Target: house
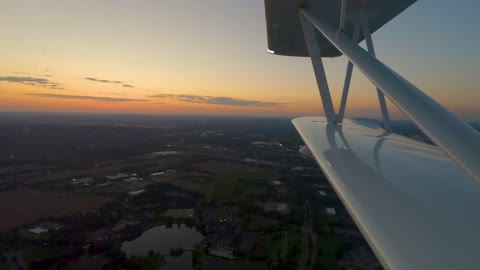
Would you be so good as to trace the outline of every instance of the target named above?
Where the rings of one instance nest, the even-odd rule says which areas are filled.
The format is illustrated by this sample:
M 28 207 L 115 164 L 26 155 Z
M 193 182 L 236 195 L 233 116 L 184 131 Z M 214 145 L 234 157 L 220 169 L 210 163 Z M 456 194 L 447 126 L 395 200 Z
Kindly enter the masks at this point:
M 274 186 L 278 186 L 277 187 L 282 185 L 281 181 L 275 180 L 276 181 L 272 181 L 272 183 Z

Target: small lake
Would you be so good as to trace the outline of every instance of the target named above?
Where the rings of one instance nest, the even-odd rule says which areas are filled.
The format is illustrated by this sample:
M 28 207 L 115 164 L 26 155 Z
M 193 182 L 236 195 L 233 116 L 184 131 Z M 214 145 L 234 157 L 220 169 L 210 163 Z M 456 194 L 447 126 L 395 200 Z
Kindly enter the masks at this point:
M 127 241 L 123 242 L 121 249 L 128 257 L 132 255 L 146 256 L 150 250 L 152 250 L 161 254 L 168 252 L 173 248 L 181 247 L 186 248 L 192 248 L 203 240 L 204 236 L 194 228 L 189 228 L 183 224 L 179 225 L 175 224 L 172 227 L 168 228 L 164 225 L 155 227 L 143 232 L 143 234 L 137 238 L 131 241 Z M 190 251 L 185 251 L 184 254 L 178 257 L 172 257 L 168 255 L 164 257 L 166 264 L 162 268 L 167 269 L 184 270 L 188 270 L 192 269 L 192 255 Z

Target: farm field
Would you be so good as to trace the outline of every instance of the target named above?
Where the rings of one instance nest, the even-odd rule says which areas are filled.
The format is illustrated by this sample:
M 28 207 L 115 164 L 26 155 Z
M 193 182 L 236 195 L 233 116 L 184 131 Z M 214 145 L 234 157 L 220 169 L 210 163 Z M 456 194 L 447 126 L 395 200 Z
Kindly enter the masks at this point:
M 0 192 L 0 209 L 2 209 L 2 219 L 0 222 L 0 232 L 4 232 L 24 224 L 30 223 L 41 218 L 57 217 L 70 215 L 83 212 L 93 211 L 111 200 L 108 198 L 93 196 L 84 196 L 69 194 L 64 194 L 40 191 L 25 188 L 21 188 L 15 190 Z

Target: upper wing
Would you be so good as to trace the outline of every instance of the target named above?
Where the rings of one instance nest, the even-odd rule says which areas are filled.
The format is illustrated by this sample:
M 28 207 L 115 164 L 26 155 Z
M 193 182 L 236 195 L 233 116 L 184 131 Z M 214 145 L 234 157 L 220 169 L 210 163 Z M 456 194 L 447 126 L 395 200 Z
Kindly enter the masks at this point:
M 316 14 L 334 25 L 338 25 L 342 1 L 294 0 L 264 0 L 267 31 L 268 49 L 272 54 L 291 56 L 309 56 L 309 54 L 298 15 L 302 6 L 309 6 Z M 365 13 L 369 20 L 371 32 L 373 33 L 414 3 L 417 0 L 373 0 L 363 1 L 359 0 L 353 1 L 349 0 L 347 7 L 347 13 L 349 18 L 346 22 L 345 35 L 351 38 L 353 35 L 354 24 L 355 18 L 359 16 L 357 10 L 359 6 L 368 2 L 368 12 Z M 321 51 L 323 57 L 333 57 L 340 56 L 341 52 L 336 49 L 325 37 L 317 36 Z M 365 39 L 362 32 L 358 41 Z
M 480 209 L 480 186 L 440 150 L 433 146 L 393 134 L 385 134 L 382 129 L 369 128 L 349 121 L 342 124 L 330 124 L 322 117 L 301 117 L 292 121 L 331 184 L 370 245 L 386 269 L 478 269 L 478 243 L 480 243 L 480 218 L 478 214 Z

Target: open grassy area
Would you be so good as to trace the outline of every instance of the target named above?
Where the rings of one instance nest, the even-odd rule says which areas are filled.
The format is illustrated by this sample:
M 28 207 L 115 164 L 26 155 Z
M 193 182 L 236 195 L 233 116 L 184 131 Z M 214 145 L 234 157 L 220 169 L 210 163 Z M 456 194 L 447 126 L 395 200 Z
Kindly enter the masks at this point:
M 324 233 L 317 238 L 318 255 L 317 260 L 315 265 L 315 269 L 342 270 L 338 263 L 336 256 L 341 247 L 345 244 L 345 240 L 341 237 L 333 234 Z
M 3 217 L 0 223 L 0 231 L 6 231 L 26 223 L 30 223 L 42 218 L 68 216 L 73 214 L 97 210 L 103 205 L 112 200 L 108 198 L 96 196 L 84 196 L 69 194 L 64 194 L 40 191 L 23 188 L 13 190 L 0 192 L 0 207 Z
M 208 202 L 215 201 L 236 200 L 244 198 L 248 191 L 249 183 L 247 180 L 241 179 L 233 175 L 228 175 L 226 176 L 217 177 L 209 186 L 208 190 L 206 194 L 206 198 Z
M 275 220 L 257 215 L 250 215 L 245 217 L 245 219 L 241 226 L 243 231 L 256 232 L 269 231 L 273 228 L 279 223 Z
M 10 270 L 10 267 L 8 263 L 6 262 L 4 263 L 0 262 L 0 270 Z
M 195 192 L 199 194 L 204 195 L 206 194 L 209 188 L 209 183 L 194 183 L 194 182 L 178 177 L 180 178 L 170 178 L 163 181 L 164 182 L 189 191 Z
M 331 216 L 326 214 L 323 209 L 319 210 L 314 211 L 312 216 L 313 222 L 313 226 L 315 230 L 315 231 L 320 232 L 324 231 L 328 229 L 329 225 L 338 223 L 337 222 L 335 216 Z
M 277 174 L 273 170 L 240 163 L 217 161 L 212 162 L 204 162 L 196 164 L 199 169 L 217 174 L 209 185 L 208 190 L 205 196 L 206 196 L 207 201 L 235 200 L 242 199 L 247 195 L 249 186 L 252 181 L 256 179 L 263 179 L 267 181 L 275 180 L 277 178 Z
M 340 236 L 330 233 L 329 227 L 333 224 L 338 224 L 337 220 L 335 216 L 330 216 L 326 214 L 321 210 L 316 210 L 313 214 L 313 221 L 314 229 L 318 235 L 317 241 L 318 255 L 317 260 L 315 264 L 315 269 L 325 269 L 340 270 L 341 268 L 338 263 L 337 257 L 337 253 L 346 242 L 344 238 Z
M 208 202 L 216 201 L 235 200 L 240 200 L 245 198 L 248 193 L 251 182 L 256 179 L 262 179 L 268 181 L 276 180 L 277 175 L 273 170 L 235 162 L 225 161 L 217 161 L 213 161 L 196 163 L 192 165 L 194 172 L 179 172 L 179 174 L 173 177 L 163 179 L 162 182 L 174 185 L 180 188 L 195 192 L 204 196 Z
M 141 264 L 140 262 L 141 268 L 142 269 L 155 270 L 161 268 L 162 265 L 165 264 L 165 260 L 158 253 L 156 254 L 152 254 L 141 258 Z
M 289 231 L 285 233 L 282 233 L 280 237 L 277 236 L 269 246 L 267 253 L 268 260 L 269 262 L 277 265 L 280 264 L 288 264 L 295 269 L 302 253 L 302 232 L 298 231 Z
M 23 255 L 26 262 L 29 263 L 38 262 L 51 258 L 53 258 L 61 256 L 66 252 L 66 250 L 59 246 L 41 246 L 43 247 L 38 247 L 25 251 Z

